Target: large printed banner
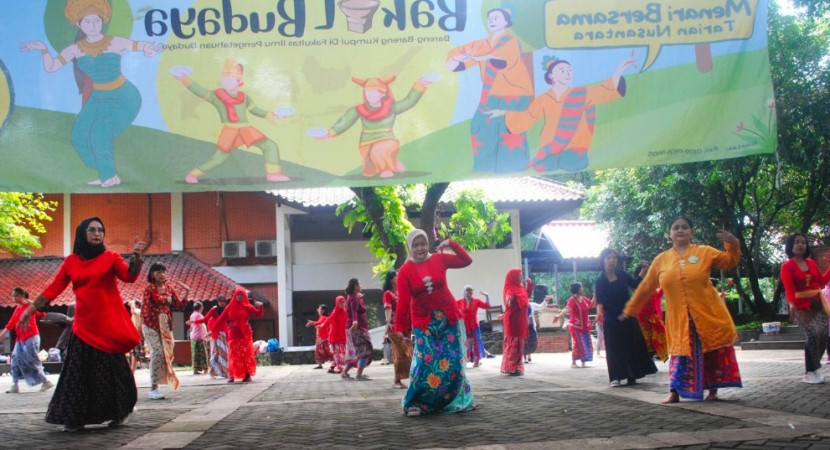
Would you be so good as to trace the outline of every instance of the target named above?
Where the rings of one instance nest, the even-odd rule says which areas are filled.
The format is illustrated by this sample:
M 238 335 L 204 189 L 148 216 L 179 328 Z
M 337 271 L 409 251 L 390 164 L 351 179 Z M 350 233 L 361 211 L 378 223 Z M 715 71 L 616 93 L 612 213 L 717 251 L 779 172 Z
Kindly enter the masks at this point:
M 404 184 L 690 162 L 772 152 L 776 145 L 776 126 L 766 38 L 767 0 L 300 0 L 39 0 L 4 2 L 0 24 L 0 190 L 51 192 L 167 192 Z

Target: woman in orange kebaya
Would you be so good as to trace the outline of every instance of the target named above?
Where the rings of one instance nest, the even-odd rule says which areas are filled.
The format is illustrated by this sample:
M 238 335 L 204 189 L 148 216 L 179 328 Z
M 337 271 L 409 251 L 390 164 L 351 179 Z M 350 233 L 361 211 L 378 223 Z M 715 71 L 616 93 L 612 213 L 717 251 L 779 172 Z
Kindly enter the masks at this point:
M 496 8 L 487 12 L 487 25 L 490 35 L 486 38 L 467 43 L 451 50 L 447 56 L 446 65 L 449 70 L 458 72 L 473 68 L 479 68 L 482 84 L 477 109 L 470 122 L 471 142 L 473 153 L 473 170 L 500 173 L 522 171 L 526 168 L 529 156 L 526 135 L 522 132 L 512 133 L 508 130 L 503 117 L 490 117 L 488 110 L 525 111 L 533 98 L 533 85 L 530 74 L 531 69 L 523 62 L 519 39 L 506 31 L 512 26 L 512 12 L 506 8 Z
M 669 232 L 672 248 L 658 255 L 652 263 L 646 275 L 627 304 L 621 317 L 637 315 L 652 298 L 657 287 L 663 288 L 666 305 L 666 323 L 669 354 L 670 395 L 662 403 L 677 403 L 681 397 L 698 400 L 703 399 L 703 389 L 710 390 L 705 400 L 718 400 L 718 388 L 729 387 L 743 387 L 733 345 L 737 337 L 737 332 L 727 307 L 709 280 L 712 268 L 727 270 L 736 266 L 740 259 L 739 240 L 728 231 L 722 230 L 715 235 L 724 242 L 726 250 L 722 252 L 710 246 L 692 244 L 693 228 L 690 219 L 680 216 L 672 221 Z

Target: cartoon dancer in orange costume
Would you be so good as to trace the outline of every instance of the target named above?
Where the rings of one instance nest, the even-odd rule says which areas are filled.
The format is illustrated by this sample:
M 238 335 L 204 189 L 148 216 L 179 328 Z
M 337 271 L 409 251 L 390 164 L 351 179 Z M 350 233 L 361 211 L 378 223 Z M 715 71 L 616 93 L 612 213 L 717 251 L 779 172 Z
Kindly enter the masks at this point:
M 548 57 L 543 59 L 543 66 L 546 70 L 545 81 L 551 85 L 550 89 L 533 100 L 526 111 L 489 111 L 494 117 L 504 115 L 507 127 L 513 133 L 520 133 L 528 130 L 539 120 L 544 120 L 539 149 L 535 157 L 527 166 L 541 172 L 560 170 L 571 172 L 581 171 L 589 166 L 588 153 L 595 129 L 596 105 L 613 101 L 622 98 L 626 93 L 626 83 L 621 73 L 627 68 L 637 66 L 632 51 L 632 56 L 620 63 L 612 77 L 601 83 L 587 86 L 571 87 L 573 76 L 571 64 L 567 61 Z
M 189 73 L 179 73 L 172 75 L 177 79 L 189 90 L 215 107 L 224 125 L 218 139 L 216 151 L 209 159 L 189 172 L 185 179 L 187 183 L 195 184 L 202 175 L 222 165 L 230 158 L 232 149 L 243 146 L 249 147 L 256 146 L 261 150 L 265 158 L 266 180 L 272 182 L 290 181 L 289 177 L 283 174 L 281 170 L 278 145 L 249 123 L 247 113 L 263 118 L 272 118 L 281 119 L 285 117 L 257 107 L 251 98 L 239 89 L 243 84 L 244 66 L 233 59 L 228 58 L 223 66 L 221 82 L 222 88 L 210 91 L 190 79 Z
M 395 75 L 379 78 L 352 78 L 353 82 L 363 87 L 364 103 L 350 109 L 323 135 L 315 138 L 322 140 L 333 138 L 345 132 L 359 120 L 362 122 L 363 128 L 360 136 L 359 149 L 363 163 L 362 174 L 367 177 L 379 175 L 382 179 L 391 177 L 396 173 L 403 173 L 406 169 L 398 159 L 400 143 L 394 134 L 394 122 L 398 115 L 414 107 L 421 98 L 427 87 L 433 80 L 426 76 L 421 77 L 412 87 L 408 95 L 400 101 L 395 100 L 390 84 L 396 79 Z

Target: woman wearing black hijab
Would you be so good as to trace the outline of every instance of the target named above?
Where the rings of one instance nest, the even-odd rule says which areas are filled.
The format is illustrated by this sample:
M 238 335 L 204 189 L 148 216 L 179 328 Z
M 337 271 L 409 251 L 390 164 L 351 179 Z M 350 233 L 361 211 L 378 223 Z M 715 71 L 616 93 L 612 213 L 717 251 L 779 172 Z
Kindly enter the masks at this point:
M 68 344 L 67 355 L 58 384 L 47 411 L 46 422 L 64 425 L 63 431 L 78 431 L 88 424 L 96 424 L 108 421 L 109 426 L 122 426 L 133 409 L 137 400 L 137 388 L 125 355 L 139 343 L 139 336 L 126 309 L 117 286 L 117 279 L 130 283 L 136 281 L 141 268 L 144 243 L 136 240 L 129 265 L 118 252 L 106 249 L 104 243 L 105 229 L 100 217 L 83 219 L 76 229 L 73 253 L 65 259 L 53 280 L 24 314 L 30 314 L 37 310 L 42 311 L 71 283 L 76 299 L 76 311 L 73 323 L 74 334 Z

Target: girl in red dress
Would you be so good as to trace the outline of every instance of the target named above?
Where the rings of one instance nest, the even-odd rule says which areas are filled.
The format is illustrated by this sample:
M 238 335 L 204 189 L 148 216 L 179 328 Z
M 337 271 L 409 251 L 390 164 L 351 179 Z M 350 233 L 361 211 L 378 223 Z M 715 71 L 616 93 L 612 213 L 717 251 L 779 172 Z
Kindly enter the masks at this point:
M 346 300 L 344 296 L 337 296 L 332 314 L 327 317 L 325 325 L 330 327 L 330 332 L 329 339 L 332 349 L 333 362 L 328 372 L 340 374 L 344 368 L 344 362 L 346 342 L 346 334 L 345 330 L 347 318 L 345 307 Z
M 568 301 L 565 309 L 558 315 L 557 320 L 566 314 L 570 313 L 569 326 L 572 342 L 572 368 L 582 367 L 586 367 L 585 363 L 593 360 L 593 351 L 590 332 L 589 310 L 593 306 L 591 300 L 583 295 L 583 288 L 581 283 L 573 283 L 570 290 L 573 295 Z M 577 360 L 581 361 L 581 366 L 577 366 Z

